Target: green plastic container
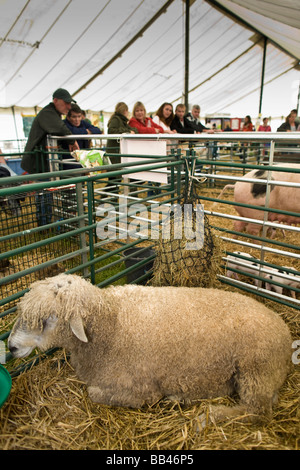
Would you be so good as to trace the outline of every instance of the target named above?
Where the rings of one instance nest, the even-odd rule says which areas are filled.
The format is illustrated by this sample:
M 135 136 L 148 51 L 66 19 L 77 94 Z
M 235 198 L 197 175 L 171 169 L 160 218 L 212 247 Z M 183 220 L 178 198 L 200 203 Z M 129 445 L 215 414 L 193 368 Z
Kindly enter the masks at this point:
M 10 375 L 8 371 L 1 365 L 0 366 L 0 408 L 1 408 L 7 399 L 10 393 L 12 384 L 12 380 Z

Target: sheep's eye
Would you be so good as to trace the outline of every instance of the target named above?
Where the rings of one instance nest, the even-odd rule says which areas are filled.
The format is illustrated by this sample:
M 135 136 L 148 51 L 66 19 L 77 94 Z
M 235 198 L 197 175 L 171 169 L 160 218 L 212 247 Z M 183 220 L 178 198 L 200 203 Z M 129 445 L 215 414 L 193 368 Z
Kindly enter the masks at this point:
M 43 331 L 47 329 L 51 329 L 55 326 L 56 322 L 56 318 L 54 316 L 50 316 L 49 318 L 42 320 L 42 325 Z

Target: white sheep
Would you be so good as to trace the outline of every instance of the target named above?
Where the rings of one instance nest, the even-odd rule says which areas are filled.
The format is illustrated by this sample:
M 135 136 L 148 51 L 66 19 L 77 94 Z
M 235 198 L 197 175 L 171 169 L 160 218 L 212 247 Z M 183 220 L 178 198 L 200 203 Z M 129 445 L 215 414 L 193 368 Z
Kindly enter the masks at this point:
M 257 301 L 242 294 L 215 289 L 176 287 L 148 287 L 136 285 L 112 286 L 101 290 L 79 276 L 61 274 L 34 283 L 18 304 L 18 317 L 9 338 L 8 346 L 14 357 L 25 357 L 36 347 L 45 350 L 51 347 L 62 347 L 71 353 L 71 362 L 79 378 L 87 384 L 89 396 L 93 401 L 103 404 L 138 408 L 145 404 L 152 404 L 165 397 L 190 403 L 205 398 L 219 397 L 238 393 L 241 402 L 234 407 L 218 406 L 212 410 L 215 421 L 246 413 L 252 421 L 271 416 L 273 398 L 285 380 L 290 368 L 292 340 L 287 326 L 279 316 Z

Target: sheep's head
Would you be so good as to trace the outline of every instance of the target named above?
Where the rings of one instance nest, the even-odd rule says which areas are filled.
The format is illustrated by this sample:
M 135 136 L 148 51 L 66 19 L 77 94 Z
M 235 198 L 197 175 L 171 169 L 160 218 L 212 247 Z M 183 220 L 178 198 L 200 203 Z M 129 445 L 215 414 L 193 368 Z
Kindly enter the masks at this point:
M 30 328 L 27 322 L 22 320 L 22 318 L 18 318 L 8 339 L 8 346 L 10 351 L 14 357 L 26 357 L 37 347 L 43 351 L 52 346 L 53 342 L 53 332 L 55 336 L 55 327 L 57 323 L 57 319 L 55 316 L 51 316 L 43 322 L 42 328 Z
M 42 350 L 57 346 L 63 346 L 69 335 L 75 335 L 80 341 L 88 342 L 84 329 L 82 317 L 82 313 L 86 310 L 86 302 L 88 297 L 87 290 L 94 286 L 77 276 L 61 274 L 57 276 L 33 283 L 29 292 L 25 294 L 18 304 L 18 315 L 17 320 L 13 328 L 8 341 L 8 346 L 14 357 L 24 357 L 31 353 L 32 350 L 37 347 Z M 84 293 L 81 291 L 84 286 Z

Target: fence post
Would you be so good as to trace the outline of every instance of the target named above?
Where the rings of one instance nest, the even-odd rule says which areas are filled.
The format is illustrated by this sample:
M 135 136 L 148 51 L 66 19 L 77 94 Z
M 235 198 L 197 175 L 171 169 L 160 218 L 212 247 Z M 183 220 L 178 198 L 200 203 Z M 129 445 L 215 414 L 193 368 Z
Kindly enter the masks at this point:
M 94 201 L 94 198 L 93 181 L 88 179 L 87 184 L 88 207 L 88 222 L 89 228 L 88 226 L 89 240 L 89 248 L 90 260 L 91 262 L 94 258 L 94 230 L 92 226 L 93 224 Z M 94 264 L 91 264 L 91 273 L 90 271 L 91 280 L 92 284 L 95 284 L 95 268 Z
M 84 215 L 83 195 L 82 188 L 83 190 L 83 185 L 80 181 L 80 183 L 76 183 L 76 192 L 77 210 L 78 216 L 80 216 Z M 86 242 L 86 233 L 81 231 L 80 236 L 80 247 L 81 249 L 85 249 L 87 245 Z M 81 256 L 82 264 L 84 264 L 88 261 L 87 250 L 83 251 Z M 85 225 L 85 221 L 82 217 L 79 221 L 79 228 L 83 228 Z M 87 266 L 83 269 L 83 273 L 84 277 L 88 277 L 89 274 Z
M 268 170 L 267 173 L 266 198 L 265 196 L 265 209 L 269 209 L 270 194 L 271 188 L 270 183 L 272 174 L 272 170 Z M 264 212 L 263 224 L 262 231 L 262 239 L 267 239 L 266 238 L 268 227 L 265 225 L 268 220 L 268 216 L 269 212 L 268 210 Z M 275 144 L 273 140 L 270 143 L 270 152 L 268 165 L 273 165 L 274 155 Z M 264 248 L 265 242 L 262 240 L 261 243 L 260 261 L 264 263 L 264 253 L 265 255 Z M 261 270 L 263 268 L 263 264 L 259 264 L 259 271 L 258 275 L 262 277 Z M 259 289 L 262 285 L 262 281 L 260 280 L 259 280 L 258 285 Z
M 51 154 L 51 150 L 58 149 L 58 147 L 57 140 L 49 135 L 47 135 L 47 149 L 49 153 L 48 154 L 49 168 L 50 172 L 53 172 L 59 170 L 58 164 L 59 160 L 59 157 L 57 153 L 53 154 Z M 59 179 L 59 177 L 57 177 L 53 179 Z
M 5 364 L 6 360 L 5 344 L 4 341 L 0 340 L 0 364 Z
M 176 166 L 177 180 L 177 196 L 178 200 L 180 200 L 181 194 L 181 171 L 183 167 L 183 160 L 182 163 L 180 165 Z M 181 150 L 180 148 L 177 148 L 177 159 L 180 160 L 182 159 Z

